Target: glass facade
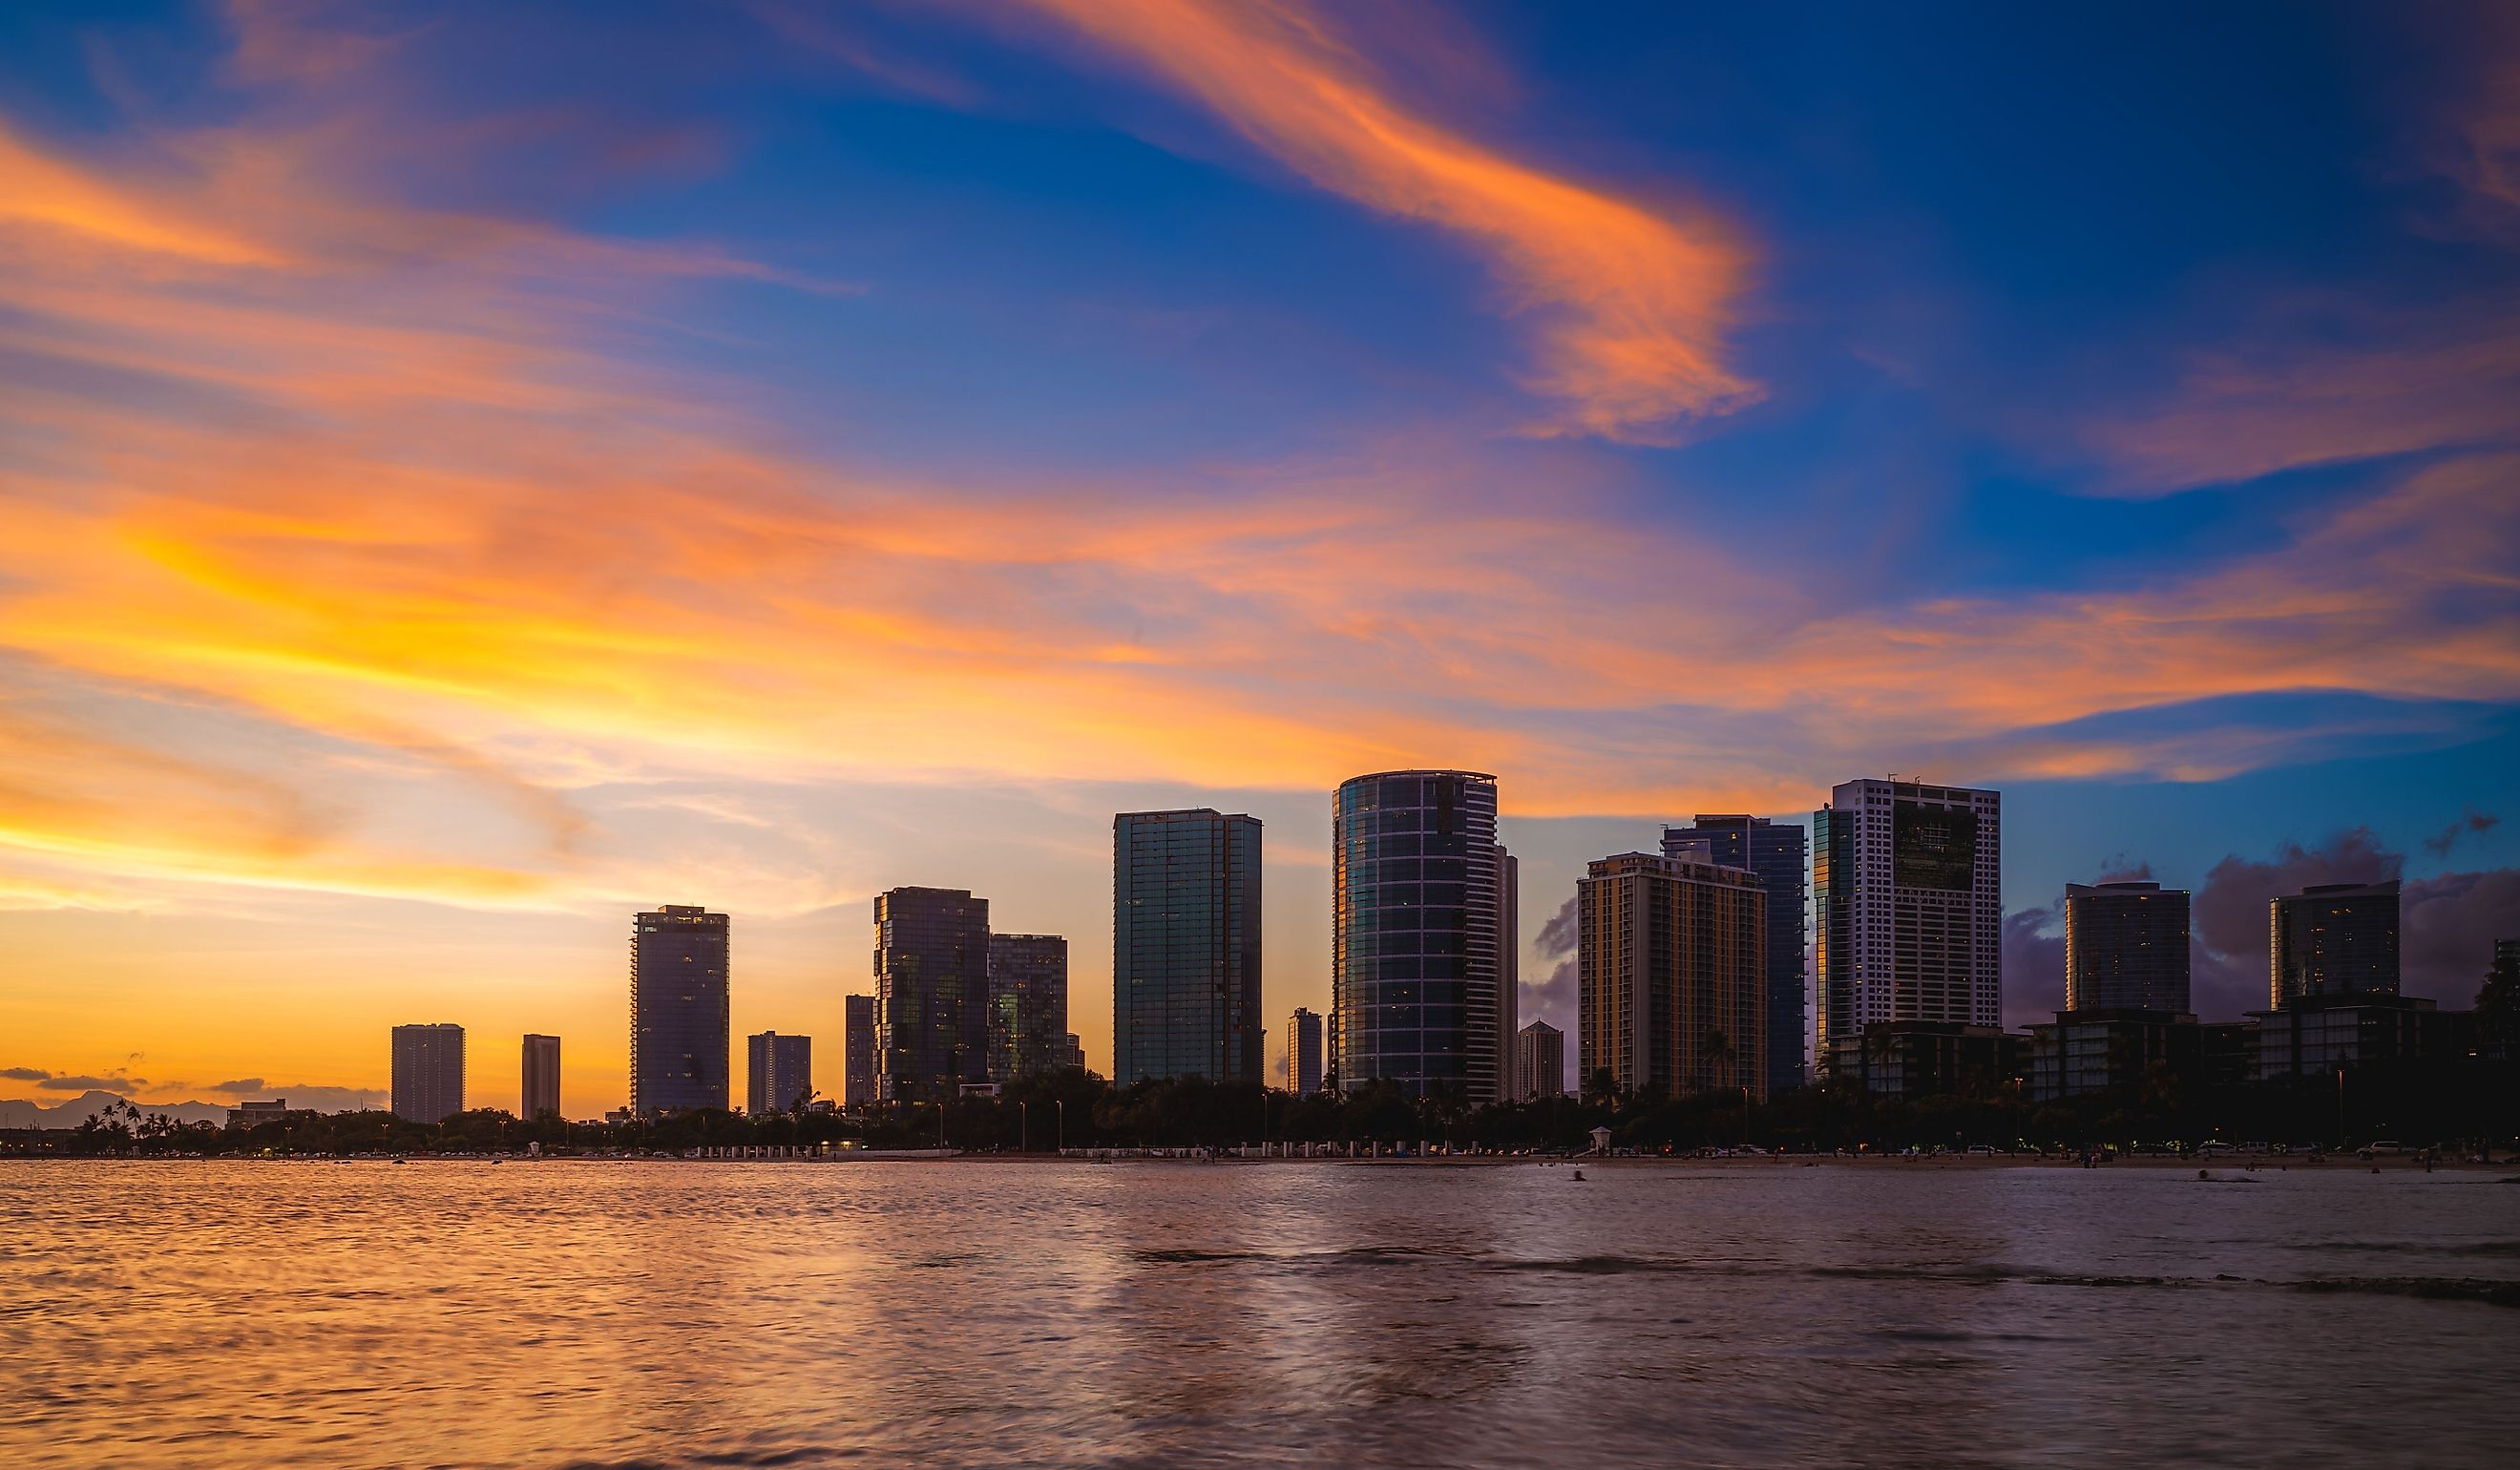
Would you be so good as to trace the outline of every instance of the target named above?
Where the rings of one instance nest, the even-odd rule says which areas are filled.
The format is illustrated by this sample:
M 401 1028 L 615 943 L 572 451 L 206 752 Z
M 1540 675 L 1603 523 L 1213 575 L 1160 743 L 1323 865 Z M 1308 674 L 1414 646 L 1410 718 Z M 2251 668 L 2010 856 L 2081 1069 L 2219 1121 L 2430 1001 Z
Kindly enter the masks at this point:
M 2146 881 L 2125 881 L 2093 885 L 2068 884 L 2064 899 L 2066 1008 L 2069 1012 L 2102 1009 L 2185 1014 L 2190 1008 L 2189 893 Z
M 990 1079 L 1000 1083 L 1063 1066 L 1067 1058 L 1068 946 L 1064 936 L 994 934 L 989 939 L 990 1029 Z
M 2271 905 L 2271 1000 L 2279 1008 L 2310 998 L 2368 994 L 2396 995 L 2400 984 L 2400 880 L 2380 883 L 2313 885 L 2298 895 L 2275 898 Z
M 1143 1080 L 1192 1076 L 1258 1084 L 1264 1081 L 1262 988 L 1262 824 L 1253 817 L 1197 809 L 1121 814 L 1114 817 L 1114 1081 L 1123 1087 Z
M 1805 1085 L 1808 992 L 1805 945 L 1809 835 L 1802 826 L 1739 815 L 1698 815 L 1688 827 L 1666 827 L 1662 844 L 1665 857 L 1678 857 L 1685 843 L 1703 843 L 1714 863 L 1755 872 L 1767 896 L 1765 995 L 1766 999 L 1767 1073 L 1772 1092 Z
M 640 1116 L 694 1109 L 728 1110 L 731 1104 L 730 920 L 697 906 L 669 906 L 635 915 L 632 942 L 631 1108 Z
M 886 891 L 875 900 L 878 1059 L 878 1095 L 881 1101 L 933 1101 L 955 1096 L 963 1083 L 987 1081 L 989 1015 L 988 965 L 988 902 L 963 890 L 907 887 Z
M 1415 1096 L 1449 1089 L 1469 1104 L 1493 1100 L 1511 1066 L 1501 1054 L 1502 923 L 1497 782 L 1491 775 L 1456 771 L 1414 771 L 1357 777 L 1339 786 L 1333 804 L 1332 1065 L 1340 1090 L 1354 1092 L 1378 1080 L 1397 1083 Z

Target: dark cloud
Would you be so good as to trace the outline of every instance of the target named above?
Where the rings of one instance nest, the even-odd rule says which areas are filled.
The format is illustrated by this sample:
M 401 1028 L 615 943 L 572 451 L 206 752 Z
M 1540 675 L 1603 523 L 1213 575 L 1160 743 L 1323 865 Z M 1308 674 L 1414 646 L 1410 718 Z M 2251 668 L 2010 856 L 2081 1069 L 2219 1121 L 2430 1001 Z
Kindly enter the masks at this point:
M 124 1077 L 54 1076 L 38 1081 L 39 1090 L 75 1092 L 94 1091 L 109 1091 L 128 1095 L 137 1090 L 133 1081 Z
M 45 1070 L 25 1067 L 11 1067 L 0 1070 L 0 1078 L 22 1081 L 41 1082 L 51 1078 L 52 1074 Z
M 265 1090 L 264 1080 L 258 1077 L 250 1077 L 216 1083 L 205 1090 L 213 1092 L 228 1093 L 258 1092 Z
M 2434 836 L 2424 839 L 2423 846 L 2437 857 L 2446 860 L 2454 844 L 2462 837 L 2470 833 L 2482 834 L 2490 831 L 2500 823 L 2498 816 L 2469 808 L 2458 821 L 2454 822 Z
M 2065 952 L 2060 906 L 2026 909 L 2004 916 L 2002 957 L 2004 1000 L 2004 1024 L 2013 1028 L 2049 1021 L 2065 1004 L 2064 961 Z
M 2148 861 L 2132 860 L 2122 854 L 2103 861 L 2095 882 L 2104 883 L 2156 880 L 2156 876 Z
M 2372 882 L 2404 877 L 2405 857 L 2382 846 L 2370 829 L 2357 826 L 2311 850 L 2288 841 L 2269 863 L 2228 856 L 2213 869 L 2195 899 L 2191 989 L 2194 1010 L 2206 1019 L 2226 1019 L 2269 1005 L 2268 906 L 2272 899 L 2318 883 Z M 2500 869 L 2407 881 L 2402 891 L 2401 964 L 2403 991 L 2459 1007 L 2467 1006 L 2490 961 L 2493 940 L 2520 933 L 2520 869 Z M 2445 835 L 2490 829 L 2499 819 L 2472 812 Z
M 1553 959 L 1573 956 L 1578 946 L 1577 898 L 1569 897 L 1540 930 L 1536 943 L 1539 953 L 1545 958 Z
M 2470 1004 L 2491 963 L 2493 945 L 2497 939 L 2520 937 L 2520 869 L 2503 869 L 2475 872 L 2446 873 L 2408 883 L 2403 893 L 2401 937 L 2402 964 L 2407 991 L 2462 1007 Z
M 1545 1020 L 1569 1036 L 1569 1066 L 1573 1064 L 1571 1040 L 1576 1034 L 1578 991 L 1576 953 L 1578 936 L 1577 898 L 1570 896 L 1541 929 L 1535 946 L 1543 958 L 1553 961 L 1546 979 L 1536 982 L 1525 980 L 1519 984 L 1517 1014 L 1523 1025 Z

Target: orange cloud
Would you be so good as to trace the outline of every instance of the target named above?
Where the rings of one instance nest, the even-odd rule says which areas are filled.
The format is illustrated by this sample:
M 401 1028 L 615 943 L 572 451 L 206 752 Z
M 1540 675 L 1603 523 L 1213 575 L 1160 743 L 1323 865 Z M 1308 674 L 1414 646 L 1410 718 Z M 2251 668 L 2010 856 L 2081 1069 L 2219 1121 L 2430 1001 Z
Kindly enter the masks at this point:
M 1724 339 L 1745 283 L 1749 253 L 1734 230 L 1702 211 L 1656 211 L 1511 159 L 1414 111 L 1392 94 L 1328 15 L 1299 0 L 1257 5 L 1211 0 L 1029 0 L 1032 5 L 1201 102 L 1253 143 L 1315 184 L 1374 209 L 1451 230 L 1486 256 L 1508 290 L 1508 305 L 1539 322 L 1539 362 L 1529 385 L 1566 405 L 1562 428 L 1639 443 L 1668 440 L 1681 419 L 1729 412 L 1756 399 L 1758 390 L 1727 366 Z

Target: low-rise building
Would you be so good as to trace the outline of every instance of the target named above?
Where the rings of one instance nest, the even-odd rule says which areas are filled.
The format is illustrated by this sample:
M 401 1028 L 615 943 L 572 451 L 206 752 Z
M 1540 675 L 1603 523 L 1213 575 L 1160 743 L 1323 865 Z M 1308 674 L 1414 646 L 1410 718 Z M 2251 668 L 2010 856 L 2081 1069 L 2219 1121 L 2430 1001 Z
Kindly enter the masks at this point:
M 251 1128 L 264 1123 L 285 1121 L 288 1110 L 285 1097 L 262 1100 L 248 1100 L 228 1109 L 227 1124 L 229 1128 Z
M 2254 1012 L 2250 1075 L 2254 1082 L 2324 1074 L 2342 1066 L 2380 1062 L 2436 1060 L 2463 1054 L 2473 1044 L 2473 1018 L 2470 1012 L 2443 1012 L 2432 1000 L 2374 992 L 2305 996 L 2278 1009 Z
M 2000 1027 L 1942 1021 L 1875 1021 L 1858 1035 L 1831 1037 L 1826 1058 L 1832 1082 L 1853 1085 L 1873 1095 L 1905 1098 L 2001 1089 L 2019 1076 L 2025 1039 L 2005 1032 Z

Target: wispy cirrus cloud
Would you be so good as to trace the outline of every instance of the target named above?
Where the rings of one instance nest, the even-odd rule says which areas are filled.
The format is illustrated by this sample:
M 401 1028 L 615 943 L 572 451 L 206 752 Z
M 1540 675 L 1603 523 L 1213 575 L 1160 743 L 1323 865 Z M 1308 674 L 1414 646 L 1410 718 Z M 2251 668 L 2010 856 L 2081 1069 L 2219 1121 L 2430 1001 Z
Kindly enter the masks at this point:
M 1507 307 L 1535 323 L 1538 361 L 1527 377 L 1530 388 L 1564 405 L 1553 429 L 1647 443 L 1671 439 L 1686 420 L 1733 411 L 1760 395 L 1730 364 L 1726 341 L 1748 283 L 1752 253 L 1739 228 L 1704 208 L 1650 207 L 1512 157 L 1409 104 L 1368 56 L 1346 15 L 1307 3 L 1240 5 L 1210 0 L 1027 0 L 1028 4 L 1210 110 L 1247 140 L 1312 183 L 1372 209 L 1442 228 L 1484 256 L 1505 290 Z

